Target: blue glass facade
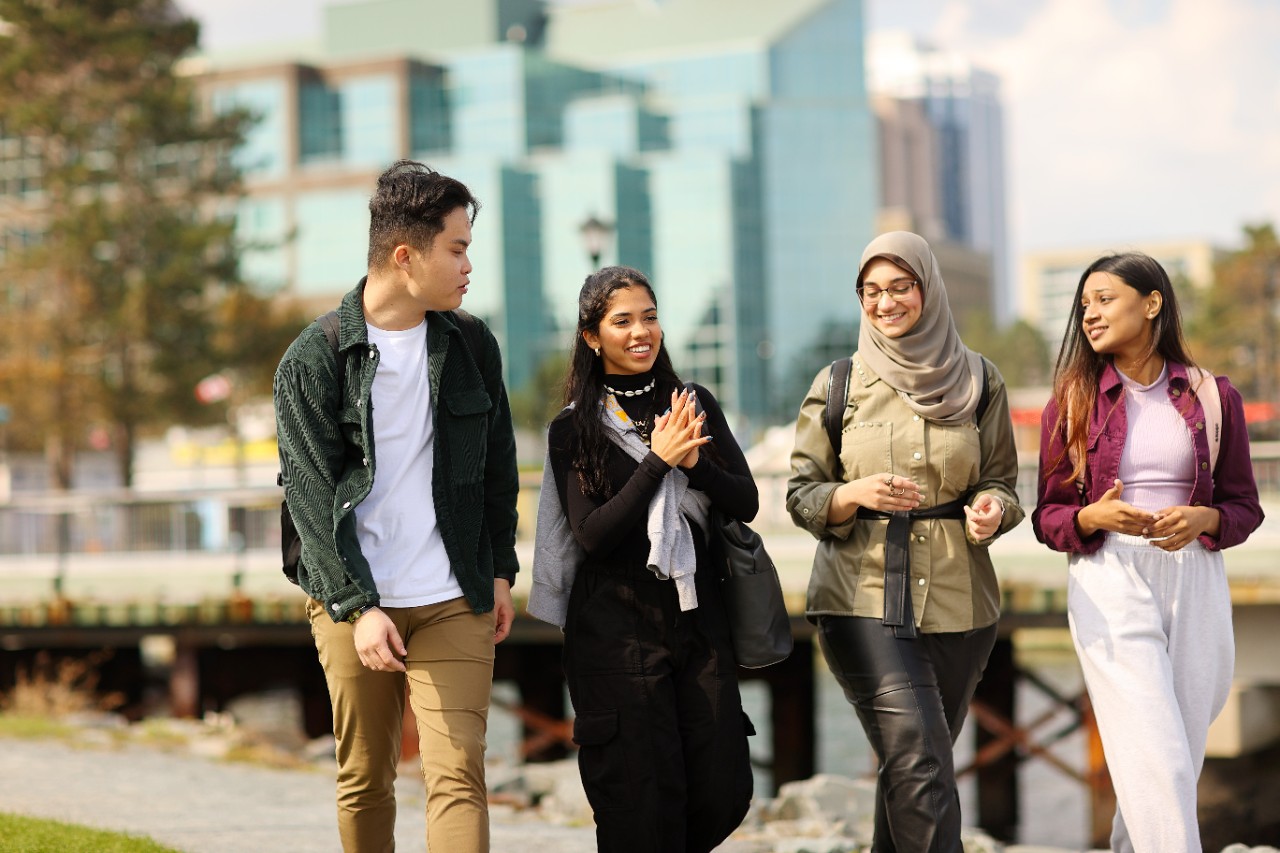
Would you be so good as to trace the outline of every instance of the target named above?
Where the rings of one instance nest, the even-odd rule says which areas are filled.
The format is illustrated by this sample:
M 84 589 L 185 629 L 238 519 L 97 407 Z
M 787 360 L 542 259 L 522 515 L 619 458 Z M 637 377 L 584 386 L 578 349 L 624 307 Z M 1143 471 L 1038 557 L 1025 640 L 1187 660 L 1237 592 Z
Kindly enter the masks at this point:
M 364 273 L 366 267 L 369 227 L 368 204 L 369 190 L 362 188 L 346 190 L 323 190 L 299 193 L 295 202 L 295 217 L 296 237 L 292 244 L 296 261 L 295 287 L 300 295 L 340 294 L 351 288 Z
M 594 61 L 553 49 L 556 17 L 589 13 L 559 6 L 550 18 L 515 19 L 538 4 L 506 7 L 498 0 L 475 0 L 447 30 L 477 34 L 500 18 L 506 22 L 489 43 L 431 44 L 426 32 L 421 50 L 302 66 L 263 66 L 260 81 L 238 68 L 233 86 L 211 75 L 209 85 L 269 113 L 243 154 L 262 163 L 250 176 L 250 199 L 240 210 L 246 240 L 293 234 L 295 238 L 245 259 L 245 271 L 265 280 L 287 275 L 298 295 L 336 298 L 364 271 L 368 195 L 378 172 L 397 157 L 415 157 L 468 183 L 484 205 L 475 227 L 473 286 L 464 307 L 489 320 L 503 345 L 509 383 L 517 391 L 548 357 L 558 356 L 572 340 L 578 290 L 592 266 L 579 234 L 582 222 L 595 215 L 615 228 L 598 262 L 636 265 L 653 279 L 676 369 L 713 387 L 728 411 L 755 426 L 791 418 L 814 371 L 847 350 L 857 331 L 851 280 L 860 251 L 872 234 L 876 193 L 874 129 L 862 79 L 862 0 L 811 0 L 753 6 L 733 26 L 757 29 L 728 35 L 708 24 L 706 44 L 693 44 L 678 26 L 652 37 L 672 41 L 636 47 L 628 26 L 593 35 Z M 330 15 L 329 51 L 346 57 L 333 21 L 360 22 L 350 44 L 371 45 L 380 27 L 396 45 L 394 3 L 371 2 Z M 616 14 L 668 15 L 666 6 Z M 704 0 L 684 0 L 670 15 L 696 8 Z
M 243 144 L 235 154 L 235 164 L 248 176 L 258 178 L 273 178 L 284 174 L 288 165 L 287 124 L 289 113 L 287 106 L 287 88 L 284 81 L 276 79 L 240 82 L 234 85 L 215 88 L 212 93 L 212 104 L 215 109 L 226 111 L 239 108 L 249 111 L 256 119 Z

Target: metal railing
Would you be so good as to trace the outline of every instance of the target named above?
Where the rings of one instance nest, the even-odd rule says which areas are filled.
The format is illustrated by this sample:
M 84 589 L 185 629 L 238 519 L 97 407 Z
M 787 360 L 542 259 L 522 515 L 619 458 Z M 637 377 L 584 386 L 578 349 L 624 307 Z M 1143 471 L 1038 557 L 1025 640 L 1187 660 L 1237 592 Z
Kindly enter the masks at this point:
M 110 492 L 20 495 L 0 506 L 0 557 L 176 552 L 212 554 L 279 549 L 281 491 L 275 487 L 162 493 Z M 761 510 L 756 526 L 789 528 L 791 524 L 784 506 L 786 477 L 759 478 Z M 1280 443 L 1260 443 L 1254 446 L 1253 461 L 1255 476 L 1264 499 L 1280 498 Z M 532 537 L 539 481 L 537 474 L 522 477 L 520 536 Z M 1018 481 L 1019 496 L 1028 509 L 1034 504 L 1037 473 L 1035 457 L 1021 459 Z

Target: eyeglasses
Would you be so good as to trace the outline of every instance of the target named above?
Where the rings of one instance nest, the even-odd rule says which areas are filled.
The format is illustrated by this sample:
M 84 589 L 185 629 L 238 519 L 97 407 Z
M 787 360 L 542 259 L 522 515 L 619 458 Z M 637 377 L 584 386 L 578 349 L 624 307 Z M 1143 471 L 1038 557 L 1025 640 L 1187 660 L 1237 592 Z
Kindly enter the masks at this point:
M 859 296 L 863 303 L 868 304 L 878 303 L 882 295 L 886 293 L 895 301 L 902 301 L 919 282 L 912 280 L 891 283 L 887 288 L 881 288 L 873 285 L 869 286 L 858 286 Z

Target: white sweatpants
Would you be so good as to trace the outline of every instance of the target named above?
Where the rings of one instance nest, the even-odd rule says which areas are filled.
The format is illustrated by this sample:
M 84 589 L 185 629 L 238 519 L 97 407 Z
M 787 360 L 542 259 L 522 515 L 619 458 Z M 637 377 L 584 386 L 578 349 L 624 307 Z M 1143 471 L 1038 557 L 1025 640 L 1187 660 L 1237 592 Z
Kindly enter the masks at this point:
M 1203 761 L 1208 727 L 1225 703 L 1233 676 L 1234 650 L 1229 592 L 1221 553 L 1207 550 L 1196 540 L 1178 552 L 1167 553 L 1139 537 L 1111 533 L 1101 550 L 1091 555 L 1073 555 L 1069 561 L 1068 612 L 1072 636 L 1095 713 L 1118 804 L 1111 839 L 1112 850 L 1121 853 L 1201 853 L 1196 810 L 1196 786 Z

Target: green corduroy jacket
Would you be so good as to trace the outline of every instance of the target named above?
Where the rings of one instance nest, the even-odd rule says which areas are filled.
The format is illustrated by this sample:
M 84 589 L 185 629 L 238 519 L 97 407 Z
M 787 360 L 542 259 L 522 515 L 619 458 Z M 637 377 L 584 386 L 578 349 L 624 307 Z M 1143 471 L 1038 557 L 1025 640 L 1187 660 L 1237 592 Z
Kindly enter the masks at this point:
M 369 495 L 377 471 L 371 391 L 380 353 L 369 344 L 362 302 L 364 279 L 341 300 L 339 346 L 346 356 L 344 381 L 338 382 L 336 361 L 322 327 L 314 322 L 289 346 L 275 374 L 274 397 L 280 460 L 286 499 L 303 547 L 298 580 L 304 592 L 322 603 L 333 620 L 342 621 L 356 607 L 379 604 L 378 592 L 357 538 L 355 508 Z M 515 547 L 518 483 L 513 425 L 501 370 L 501 355 L 493 334 L 482 325 L 483 352 L 473 358 L 453 312 L 427 312 L 429 381 L 434 422 L 434 470 L 432 487 L 438 527 L 454 574 L 468 602 L 477 614 L 493 609 L 493 578 L 514 579 L 518 569 Z

